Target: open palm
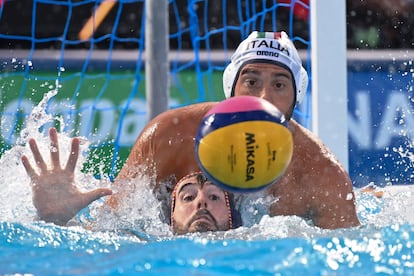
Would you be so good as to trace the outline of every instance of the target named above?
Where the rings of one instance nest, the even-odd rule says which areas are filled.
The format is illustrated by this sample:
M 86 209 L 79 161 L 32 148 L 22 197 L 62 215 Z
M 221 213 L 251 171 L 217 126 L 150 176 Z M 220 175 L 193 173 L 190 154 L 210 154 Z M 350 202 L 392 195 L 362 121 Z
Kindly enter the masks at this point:
M 79 138 L 72 138 L 71 151 L 65 167 L 61 167 L 57 132 L 55 128 L 50 128 L 49 133 L 51 143 L 50 147 L 51 165 L 49 169 L 43 158 L 34 139 L 29 139 L 29 145 L 39 172 L 34 169 L 25 155 L 22 156 L 22 162 L 31 180 L 33 203 L 37 211 L 39 218 L 47 222 L 52 222 L 59 225 L 64 225 L 82 209 L 94 201 L 104 196 L 112 194 L 112 190 L 105 188 L 100 188 L 84 193 L 77 188 L 74 182 L 74 173 L 79 153 Z

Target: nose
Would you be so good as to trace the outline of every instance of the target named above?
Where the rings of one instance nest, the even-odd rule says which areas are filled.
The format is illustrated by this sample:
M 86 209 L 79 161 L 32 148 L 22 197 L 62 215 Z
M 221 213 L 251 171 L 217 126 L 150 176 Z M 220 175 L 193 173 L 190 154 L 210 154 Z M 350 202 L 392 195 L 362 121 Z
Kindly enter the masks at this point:
M 268 101 L 272 100 L 271 99 L 271 89 L 269 85 L 264 85 L 260 92 L 259 97 Z
M 207 199 L 206 195 L 202 192 L 201 191 L 198 195 L 197 200 L 197 208 L 200 209 L 207 208 Z

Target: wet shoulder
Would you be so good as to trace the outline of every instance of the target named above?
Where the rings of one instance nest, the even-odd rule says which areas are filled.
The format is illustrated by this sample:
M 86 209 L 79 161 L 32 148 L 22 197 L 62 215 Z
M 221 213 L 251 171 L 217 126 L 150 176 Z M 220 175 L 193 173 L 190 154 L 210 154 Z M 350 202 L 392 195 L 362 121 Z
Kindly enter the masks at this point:
M 217 104 L 216 102 L 207 102 L 203 103 L 199 103 L 172 109 L 166 111 L 160 114 L 150 121 L 148 123 L 140 134 L 146 139 L 155 135 L 164 133 L 168 133 L 177 132 L 177 130 L 186 129 L 188 131 L 192 130 L 196 131 L 195 127 L 200 123 L 202 118 L 213 106 Z
M 190 115 L 198 118 L 204 116 L 211 108 L 217 104 L 217 102 L 204 102 L 202 103 L 198 103 L 185 106 L 168 110 L 162 113 L 155 118 L 155 120 L 166 120 L 174 119 L 174 117 L 187 117 Z
M 292 119 L 289 123 L 289 127 L 292 133 L 294 142 L 294 156 L 301 158 L 302 160 L 306 160 L 310 159 L 314 162 L 317 161 L 318 157 L 323 159 L 332 161 L 337 162 L 335 157 L 332 153 L 330 149 L 325 145 L 321 139 L 320 139 L 313 133 Z

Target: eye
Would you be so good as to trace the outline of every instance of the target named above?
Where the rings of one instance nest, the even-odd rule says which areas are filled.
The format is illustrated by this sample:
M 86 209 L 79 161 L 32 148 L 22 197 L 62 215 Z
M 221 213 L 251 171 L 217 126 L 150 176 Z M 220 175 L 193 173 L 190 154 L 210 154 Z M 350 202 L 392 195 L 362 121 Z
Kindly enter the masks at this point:
M 195 195 L 189 194 L 185 195 L 184 194 L 183 198 L 182 198 L 184 202 L 189 202 L 193 201 L 195 197 L 193 196 Z
M 275 88 L 276 89 L 280 90 L 283 89 L 287 89 L 291 87 L 292 85 L 292 81 L 289 77 L 285 76 L 278 76 L 280 77 L 275 77 L 274 81 L 273 79 L 273 84 Z
M 282 82 L 277 82 L 275 85 L 277 89 L 281 89 L 285 88 L 285 84 Z
M 248 86 L 254 86 L 257 82 L 257 80 L 253 79 L 246 79 L 246 81 L 245 81 Z
M 210 200 L 215 201 L 216 201 L 220 200 L 220 196 L 216 194 L 211 194 L 210 196 Z

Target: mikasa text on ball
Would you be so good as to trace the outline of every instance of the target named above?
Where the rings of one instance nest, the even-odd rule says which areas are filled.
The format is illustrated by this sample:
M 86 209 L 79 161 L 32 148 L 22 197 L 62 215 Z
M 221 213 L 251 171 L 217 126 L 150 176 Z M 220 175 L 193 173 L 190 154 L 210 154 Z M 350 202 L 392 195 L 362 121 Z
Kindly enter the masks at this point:
M 293 138 L 282 113 L 274 106 L 266 100 L 251 96 L 239 96 L 227 99 L 214 106 L 204 117 L 198 130 L 195 145 L 196 157 L 200 167 L 210 180 L 224 189 L 237 192 L 250 192 L 263 189 L 272 184 L 283 174 L 290 162 L 293 150 Z

